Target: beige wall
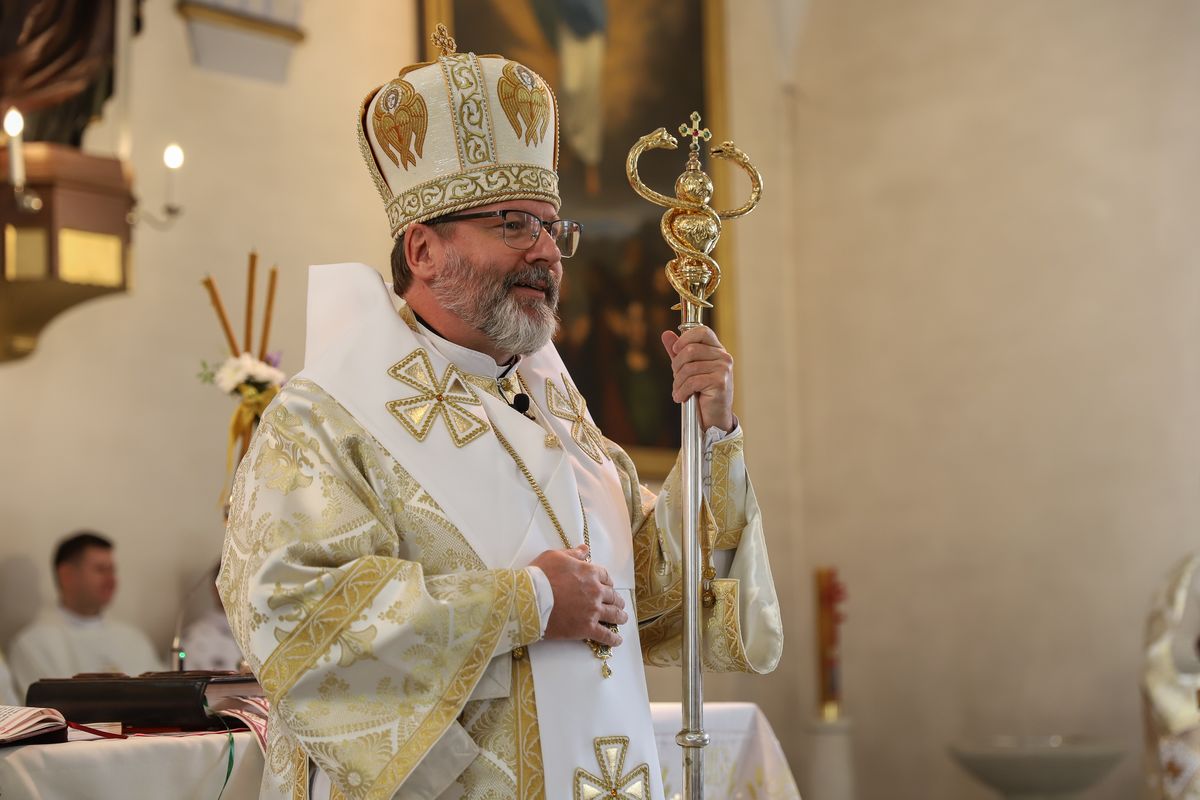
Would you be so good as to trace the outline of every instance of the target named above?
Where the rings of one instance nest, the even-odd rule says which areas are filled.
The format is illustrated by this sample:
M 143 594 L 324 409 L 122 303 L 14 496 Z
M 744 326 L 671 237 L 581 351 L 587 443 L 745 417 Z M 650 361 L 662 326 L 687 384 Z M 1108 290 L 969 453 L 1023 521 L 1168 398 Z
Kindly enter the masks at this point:
M 399 3 L 309 3 L 302 23 L 312 35 L 295 50 L 287 85 L 256 82 L 191 67 L 184 23 L 167 0 L 147 2 L 145 33 L 134 40 L 131 106 L 137 192 L 154 211 L 164 200 L 163 146 L 174 139 L 184 145 L 187 161 L 177 181 L 177 197 L 186 210 L 172 229 L 162 234 L 143 224 L 135 230 L 133 292 L 77 306 L 49 325 L 33 358 L 0 366 L 0 439 L 4 444 L 0 467 L 0 644 L 52 596 L 48 565 L 54 541 L 75 527 L 95 527 L 116 539 L 121 582 L 113 613 L 144 624 L 166 651 L 180 595 L 218 557 L 223 534 L 219 507 L 231 400 L 196 380 L 200 359 L 220 359 L 224 341 L 199 280 L 212 272 L 241 331 L 247 251 L 256 247 L 261 256 L 260 278 L 272 262 L 282 268 L 272 337 L 289 373 L 301 368 L 307 264 L 359 260 L 384 266 L 390 245 L 386 221 L 354 140 L 354 117 L 363 94 L 412 58 L 416 39 L 411 9 Z M 111 154 L 114 130 L 89 130 L 89 148 Z
M 839 565 L 849 585 L 845 681 L 863 798 L 985 798 L 944 755 L 947 742 L 971 734 L 1081 732 L 1116 738 L 1128 749 L 1121 769 L 1090 797 L 1128 798 L 1138 793 L 1139 727 L 1136 676 L 1142 619 L 1153 587 L 1172 561 L 1196 546 L 1200 465 L 1200 305 L 1195 214 L 1200 202 L 1200 114 L 1194 96 L 1200 77 L 1200 8 L 1173 1 L 1078 0 L 1010 2 L 815 0 L 807 12 L 795 70 L 796 126 L 790 127 L 771 101 L 743 120 L 747 139 L 791 138 L 797 152 L 793 174 L 762 165 L 789 211 L 777 233 L 764 221 L 738 264 L 747 427 L 766 508 L 778 536 L 801 536 L 804 550 L 775 573 L 802 581 L 818 562 Z M 735 52 L 760 48 L 771 32 L 752 20 L 734 41 Z M 793 636 L 784 669 L 805 671 L 809 638 Z M 785 707 L 771 714 L 793 755 L 802 750 Z M 734 60 L 735 84 L 752 92 L 761 73 Z M 794 247 L 795 258 L 778 258 L 776 242 Z
M 789 640 L 781 669 L 768 679 L 712 678 L 709 697 L 754 699 L 765 707 L 796 767 L 802 765 L 812 692 L 810 574 L 814 564 L 837 564 L 849 585 L 845 680 L 863 799 L 986 798 L 944 755 L 956 736 L 994 732 L 1088 732 L 1120 739 L 1128 749 L 1122 768 L 1093 796 L 1124 799 L 1136 793 L 1138 731 L 1136 677 L 1141 620 L 1151 589 L 1172 560 L 1194 547 L 1200 462 L 1200 294 L 1195 263 L 1200 153 L 1200 9 L 1182 0 L 812 1 L 793 60 L 779 20 L 801 23 L 779 3 L 732 3 L 728 36 L 733 135 L 768 178 L 766 201 L 754 215 L 735 225 L 727 298 L 739 310 L 739 398 L 757 490 L 768 522 Z M 198 282 L 210 270 L 239 309 L 245 252 L 252 246 L 284 268 L 274 337 L 290 372 L 300 367 L 305 265 L 326 261 L 387 259 L 385 224 L 352 139 L 352 115 L 363 92 L 412 56 L 412 13 L 407 4 L 309 2 L 288 85 L 259 84 L 190 68 L 183 26 L 167 0 L 151 0 L 146 34 L 136 41 L 132 104 L 138 191 L 153 205 L 161 196 L 160 149 L 175 138 L 189 153 L 177 192 L 188 210 L 171 232 L 137 229 L 135 291 L 73 309 L 49 327 L 34 358 L 0 367 L 0 521 L 0 643 L 50 594 L 46 563 L 54 539 L 74 526 L 93 525 L 117 537 L 125 581 L 114 611 L 148 627 L 165 646 L 180 593 L 216 554 L 221 535 L 217 508 L 229 401 L 193 379 L 200 358 L 219 356 L 222 342 Z M 660 697 L 675 694 L 674 676 L 654 675 Z

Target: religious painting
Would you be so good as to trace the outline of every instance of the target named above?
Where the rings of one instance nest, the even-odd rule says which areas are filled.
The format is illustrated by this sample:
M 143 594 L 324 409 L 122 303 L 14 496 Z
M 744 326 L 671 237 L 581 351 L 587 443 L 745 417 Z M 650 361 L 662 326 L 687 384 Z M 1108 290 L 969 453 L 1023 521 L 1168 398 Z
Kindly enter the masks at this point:
M 460 51 L 503 55 L 525 64 L 543 76 L 555 92 L 560 112 L 559 166 L 563 216 L 583 223 L 580 251 L 564 265 L 557 346 L 601 431 L 629 451 L 644 479 L 663 479 L 673 463 L 680 443 L 679 407 L 670 398 L 670 362 L 659 340 L 660 332 L 678 326 L 677 297 L 668 283 L 663 268 L 673 255 L 658 231 L 663 209 L 636 196 L 624 173 L 626 156 L 637 139 L 661 126 L 673 133 L 697 111 L 718 140 L 725 138 L 718 106 L 721 57 L 704 42 L 721 40 L 720 0 L 424 0 L 419 24 L 422 52 L 430 61 L 437 56 L 428 35 L 438 22 L 446 23 Z M 686 138 L 677 151 L 651 151 L 640 162 L 640 174 L 649 185 L 669 195 L 686 162 Z

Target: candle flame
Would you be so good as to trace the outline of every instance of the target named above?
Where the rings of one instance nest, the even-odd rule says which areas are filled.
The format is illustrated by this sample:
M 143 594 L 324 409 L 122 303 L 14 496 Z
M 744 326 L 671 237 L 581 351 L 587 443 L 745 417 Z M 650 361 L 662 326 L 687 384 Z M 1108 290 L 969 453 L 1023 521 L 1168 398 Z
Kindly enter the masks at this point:
M 3 121 L 3 128 L 7 135 L 14 138 L 22 134 L 24 127 L 24 118 L 20 111 L 16 108 L 12 107 L 5 113 Z
M 163 155 L 164 164 L 171 170 L 177 170 L 184 164 L 184 152 L 178 144 L 172 143 L 165 148 Z

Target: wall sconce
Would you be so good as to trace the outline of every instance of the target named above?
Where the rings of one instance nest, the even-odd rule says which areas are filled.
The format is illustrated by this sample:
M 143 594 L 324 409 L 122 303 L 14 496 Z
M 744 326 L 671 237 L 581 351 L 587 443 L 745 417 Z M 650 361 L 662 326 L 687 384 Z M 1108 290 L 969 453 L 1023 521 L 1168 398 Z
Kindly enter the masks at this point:
M 42 208 L 42 200 L 36 192 L 27 191 L 25 185 L 26 179 L 23 141 L 24 117 L 16 107 L 12 107 L 4 114 L 3 127 L 8 139 L 9 182 L 13 187 L 17 210 L 24 213 L 35 213 Z
M 170 143 L 163 151 L 163 163 L 167 169 L 166 182 L 166 196 L 160 216 L 137 207 L 131 212 L 130 221 L 131 225 L 143 220 L 155 229 L 160 231 L 168 229 L 184 209 L 176 202 L 175 191 L 175 174 L 182 166 L 185 160 L 184 151 L 178 143 Z

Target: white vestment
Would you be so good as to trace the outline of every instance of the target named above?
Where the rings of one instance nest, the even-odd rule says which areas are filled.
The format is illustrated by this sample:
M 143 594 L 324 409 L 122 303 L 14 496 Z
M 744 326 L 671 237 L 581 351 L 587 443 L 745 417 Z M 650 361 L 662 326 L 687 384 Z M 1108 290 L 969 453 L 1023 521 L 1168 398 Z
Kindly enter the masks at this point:
M 3 655 L 4 654 L 0 654 L 0 705 L 7 705 L 11 706 L 23 704 L 23 697 L 18 698 L 11 674 Z
M 1147 751 L 1145 761 L 1147 786 L 1154 796 L 1172 800 L 1200 800 L 1200 655 L 1197 650 L 1200 633 L 1200 555 L 1193 554 L 1177 563 L 1156 596 L 1146 624 L 1145 645 L 1141 680 Z
M 206 670 L 227 671 L 238 670 L 243 658 L 240 650 L 233 636 L 226 614 L 222 609 L 213 608 L 187 626 L 181 635 L 181 644 L 186 654 L 185 667 L 190 670 Z
M 9 659 L 17 689 L 22 699 L 30 684 L 41 678 L 67 678 L 79 673 L 102 672 L 121 672 L 131 675 L 163 669 L 162 661 L 144 633 L 131 625 L 102 616 L 82 617 L 61 608 L 46 611 L 14 638 L 9 649 Z
M 268 408 L 235 481 L 219 588 L 236 638 L 273 704 L 263 797 L 305 797 L 311 758 L 345 798 L 607 797 L 661 799 L 663 794 L 642 663 L 677 664 L 679 635 L 678 472 L 669 477 L 658 501 L 638 485 L 631 460 L 599 432 L 552 344 L 525 358 L 503 380 L 494 361 L 434 336 L 393 300 L 376 272 L 363 264 L 314 267 L 310 274 L 307 364 Z M 714 445 L 705 527 L 711 549 L 727 551 L 728 579 L 712 581 L 715 604 L 704 620 L 706 665 L 711 669 L 763 672 L 773 669 L 781 653 L 782 631 L 758 511 L 745 473 L 740 433 Z M 585 536 L 632 612 L 605 675 L 591 647 L 580 641 L 541 641 L 545 623 L 537 573 L 526 566 L 541 552 L 581 543 Z M 531 398 L 532 420 L 514 410 L 507 400 L 518 390 Z

